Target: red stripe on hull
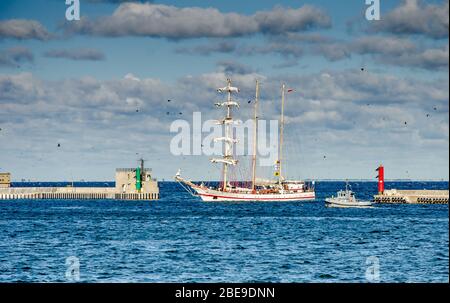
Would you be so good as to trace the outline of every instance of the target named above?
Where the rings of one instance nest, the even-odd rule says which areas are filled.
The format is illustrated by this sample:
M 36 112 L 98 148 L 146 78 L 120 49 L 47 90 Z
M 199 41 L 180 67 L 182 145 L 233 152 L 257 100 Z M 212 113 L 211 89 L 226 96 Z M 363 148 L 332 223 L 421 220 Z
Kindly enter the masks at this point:
M 220 198 L 230 199 L 241 200 L 261 201 L 268 201 L 287 200 L 298 200 L 315 199 L 315 195 L 313 196 L 309 196 L 294 198 L 249 198 L 238 197 L 230 196 L 223 196 L 208 194 L 199 194 L 199 196 L 215 197 Z

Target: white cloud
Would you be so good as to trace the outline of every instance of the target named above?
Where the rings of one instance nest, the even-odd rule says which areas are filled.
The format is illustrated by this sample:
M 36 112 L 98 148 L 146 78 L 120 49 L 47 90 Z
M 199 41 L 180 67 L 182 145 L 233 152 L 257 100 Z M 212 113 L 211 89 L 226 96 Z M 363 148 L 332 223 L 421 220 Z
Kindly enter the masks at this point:
M 85 48 L 79 48 L 77 49 L 59 49 L 46 51 L 44 54 L 45 57 L 52 58 L 60 58 L 73 60 L 78 61 L 82 60 L 95 61 L 100 61 L 105 59 L 104 53 L 100 51 L 95 49 Z
M 19 67 L 24 63 L 30 63 L 34 61 L 34 57 L 32 53 L 28 48 L 22 47 L 12 47 L 14 48 L 9 48 L 5 50 L 0 50 L 0 66 L 13 67 Z
M 377 31 L 403 35 L 418 34 L 437 39 L 441 39 L 448 38 L 449 30 L 449 0 L 443 0 L 441 4 L 425 4 L 424 2 L 417 0 L 404 0 L 402 4 L 381 18 L 381 20 L 373 23 L 372 30 Z
M 92 20 L 85 18 L 77 22 L 66 24 L 66 31 L 73 33 L 112 37 L 123 36 L 138 36 L 161 37 L 176 39 L 207 37 L 231 37 L 249 35 L 260 33 L 269 34 L 278 34 L 286 32 L 294 32 L 307 30 L 311 28 L 327 28 L 331 26 L 330 17 L 323 11 L 312 6 L 304 6 L 300 8 L 290 8 L 276 7 L 269 11 L 259 11 L 252 15 L 246 15 L 235 13 L 223 13 L 214 8 L 186 7 L 182 8 L 160 4 L 144 3 L 124 3 L 117 8 L 112 15 L 99 18 Z
M 10 38 L 22 40 L 28 39 L 47 40 L 52 36 L 42 24 L 38 22 L 33 20 L 19 19 L 11 19 L 9 20 L 0 21 L 0 39 L 5 38 Z
M 124 79 L 136 81 L 140 81 L 140 79 L 131 73 L 129 73 L 125 75 L 124 78 Z
M 0 142 L 4 159 L 10 163 L 10 169 L 19 170 L 20 164 L 14 165 L 14 158 L 23 154 L 23 164 L 44 169 L 43 165 L 55 167 L 54 171 L 46 170 L 48 175 L 58 179 L 57 174 L 68 174 L 68 168 L 75 169 L 97 166 L 100 171 L 90 174 L 96 178 L 112 178 L 112 171 L 115 166 L 127 165 L 136 158 L 136 152 L 149 158 L 149 164 L 166 177 L 183 165 L 181 158 L 172 157 L 168 149 L 171 136 L 168 125 L 178 118 L 191 120 L 193 111 L 201 111 L 204 119 L 218 118 L 221 113 L 212 105 L 222 97 L 216 94 L 215 88 L 222 86 L 227 76 L 221 71 L 209 73 L 182 77 L 174 83 L 168 83 L 152 78 L 142 78 L 138 82 L 131 76 L 120 79 L 103 81 L 90 77 L 57 81 L 42 80 L 28 73 L 13 75 L 0 75 Z M 446 79 L 430 81 L 407 79 L 381 74 L 362 73 L 357 70 L 338 72 L 329 70 L 314 74 L 299 76 L 267 77 L 253 72 L 233 75 L 233 84 L 242 89 L 236 98 L 242 105 L 236 116 L 245 120 L 252 115 L 252 105 L 246 102 L 254 97 L 255 79 L 261 80 L 261 119 L 278 119 L 280 106 L 279 83 L 285 82 L 296 91 L 287 95 L 286 106 L 287 125 L 286 133 L 289 138 L 299 138 L 291 144 L 297 144 L 312 157 L 319 140 L 329 140 L 320 143 L 327 155 L 337 154 L 344 146 L 352 146 L 345 157 L 358 158 L 353 150 L 367 149 L 368 154 L 373 152 L 371 146 L 379 144 L 377 137 L 383 136 L 384 153 L 396 156 L 406 148 L 421 161 L 419 151 L 427 150 L 440 160 L 448 149 L 448 85 Z M 61 141 L 61 149 L 56 148 L 56 141 Z M 80 176 L 86 177 L 86 173 L 79 171 Z M 201 169 L 196 173 L 205 175 Z M 72 159 L 68 164 L 66 158 Z

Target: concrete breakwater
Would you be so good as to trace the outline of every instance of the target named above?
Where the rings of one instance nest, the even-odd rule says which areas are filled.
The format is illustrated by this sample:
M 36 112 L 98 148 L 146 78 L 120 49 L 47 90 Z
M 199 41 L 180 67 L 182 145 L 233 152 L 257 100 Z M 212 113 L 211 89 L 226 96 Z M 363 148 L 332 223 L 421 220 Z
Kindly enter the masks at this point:
M 0 188 L 0 200 L 11 199 L 109 199 L 132 200 L 154 200 L 159 199 L 159 192 L 139 193 L 129 193 L 117 192 L 115 188 L 89 187 L 24 187 L 20 188 Z
M 392 189 L 390 190 L 384 190 L 384 192 L 374 196 L 374 202 L 381 203 L 385 203 L 424 204 L 448 204 L 449 200 L 449 190 L 400 190 Z
M 71 186 L 61 187 L 11 187 L 10 175 L 4 173 L 0 183 L 0 200 L 11 199 L 109 199 L 132 200 L 154 200 L 159 199 L 159 189 L 158 182 L 151 177 L 151 169 L 145 168 L 142 159 L 141 166 L 135 169 L 131 168 L 120 168 L 116 169 L 115 182 L 115 187 L 75 187 Z

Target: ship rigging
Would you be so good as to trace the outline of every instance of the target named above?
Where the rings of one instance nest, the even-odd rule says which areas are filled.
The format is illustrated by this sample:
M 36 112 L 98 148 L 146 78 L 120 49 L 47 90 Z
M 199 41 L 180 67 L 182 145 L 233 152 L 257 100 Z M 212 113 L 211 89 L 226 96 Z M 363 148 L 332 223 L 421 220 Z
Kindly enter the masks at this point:
M 249 187 L 236 185 L 231 184 L 229 174 L 230 168 L 238 165 L 239 161 L 234 158 L 233 148 L 237 141 L 233 136 L 233 125 L 238 122 L 232 118 L 233 108 L 239 109 L 239 103 L 233 100 L 232 93 L 239 93 L 239 88 L 231 86 L 231 80 L 227 78 L 227 86 L 216 90 L 221 93 L 227 93 L 227 97 L 226 101 L 214 104 L 219 108 L 223 106 L 226 110 L 226 116 L 216 123 L 223 125 L 224 131 L 224 136 L 215 138 L 215 142 L 223 141 L 223 154 L 221 158 L 214 158 L 209 161 L 216 163 L 222 164 L 222 182 L 217 186 L 207 186 L 203 183 L 197 184 L 182 177 L 180 170 L 176 173 L 175 180 L 192 195 L 200 197 L 204 201 L 294 201 L 315 200 L 314 182 L 308 184 L 304 181 L 284 179 L 282 168 L 284 129 L 284 111 L 286 87 L 284 83 L 281 88 L 281 110 L 280 125 L 279 148 L 279 156 L 276 162 L 276 172 L 277 180 L 273 180 L 259 181 L 256 176 L 257 158 L 257 135 L 259 95 L 259 81 L 256 79 L 256 84 L 254 108 L 253 147 L 252 158 L 251 181 Z

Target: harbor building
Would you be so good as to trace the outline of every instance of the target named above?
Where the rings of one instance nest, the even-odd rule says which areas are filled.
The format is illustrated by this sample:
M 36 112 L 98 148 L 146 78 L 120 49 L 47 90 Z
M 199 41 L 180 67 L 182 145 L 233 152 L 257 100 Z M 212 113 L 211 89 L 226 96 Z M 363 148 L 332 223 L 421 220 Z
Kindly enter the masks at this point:
M 0 188 L 9 188 L 10 186 L 11 181 L 10 173 L 1 173 L 0 171 Z
M 140 159 L 140 166 L 136 168 L 120 168 L 116 169 L 115 182 L 115 187 L 76 187 L 72 186 L 60 187 L 21 187 L 11 186 L 10 177 L 10 173 L 0 173 L 0 200 L 11 199 L 107 199 L 130 200 L 155 200 L 159 199 L 159 188 L 157 180 L 152 177 L 152 170 L 149 168 L 144 168 L 144 161 Z

